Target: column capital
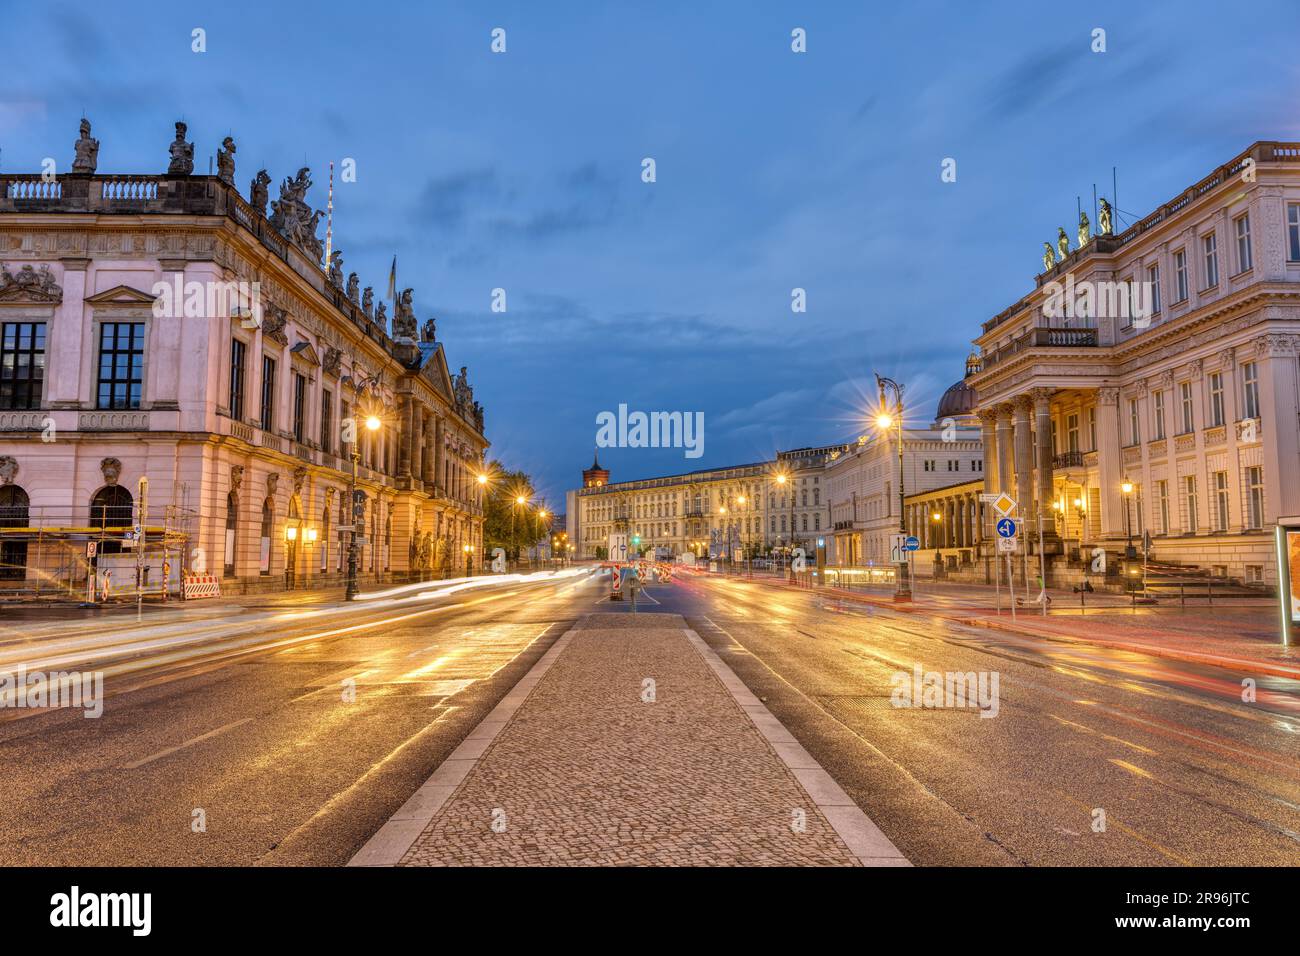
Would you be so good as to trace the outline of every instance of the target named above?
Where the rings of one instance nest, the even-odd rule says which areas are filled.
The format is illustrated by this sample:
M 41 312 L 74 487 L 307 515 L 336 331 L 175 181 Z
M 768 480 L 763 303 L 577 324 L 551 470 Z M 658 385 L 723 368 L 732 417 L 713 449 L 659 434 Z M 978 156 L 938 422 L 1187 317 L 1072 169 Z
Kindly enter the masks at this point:
M 1044 414 L 1048 412 L 1050 405 L 1050 400 L 1055 390 L 1051 388 L 1043 387 L 1037 387 L 1030 390 L 1029 396 L 1037 413 Z
M 1256 354 L 1260 358 L 1281 357 L 1288 357 L 1296 354 L 1297 346 L 1296 336 L 1283 333 L 1267 333 L 1253 340 Z
M 1097 389 L 1099 404 L 1107 406 L 1117 406 L 1119 397 L 1119 388 L 1108 386 Z

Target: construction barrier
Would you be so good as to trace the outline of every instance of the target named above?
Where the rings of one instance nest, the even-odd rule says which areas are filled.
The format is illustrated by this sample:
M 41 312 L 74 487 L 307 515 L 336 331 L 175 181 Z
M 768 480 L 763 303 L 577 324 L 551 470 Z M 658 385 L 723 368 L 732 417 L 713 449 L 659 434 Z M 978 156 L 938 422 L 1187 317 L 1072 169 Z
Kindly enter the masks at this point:
M 187 600 L 199 598 L 221 597 L 219 580 L 213 575 L 209 574 L 188 574 L 184 576 L 183 597 Z

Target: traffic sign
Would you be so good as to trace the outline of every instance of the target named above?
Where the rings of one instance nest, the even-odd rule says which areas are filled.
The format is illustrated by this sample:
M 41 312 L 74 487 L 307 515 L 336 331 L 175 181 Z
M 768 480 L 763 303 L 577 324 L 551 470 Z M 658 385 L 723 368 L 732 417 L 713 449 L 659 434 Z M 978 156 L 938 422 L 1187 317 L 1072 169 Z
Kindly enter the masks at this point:
M 905 550 L 909 551 L 915 551 L 920 549 L 920 541 L 918 537 L 914 536 L 908 536 L 905 541 Z
M 998 540 L 998 551 L 1003 552 L 1014 553 L 1017 549 L 1017 539 L 1014 535 L 1010 537 L 1000 537 Z
M 1000 515 L 1005 516 L 1010 514 L 1016 507 L 1017 502 L 1004 492 L 1000 494 L 993 503 L 993 507 Z
M 891 562 L 896 563 L 903 563 L 906 559 L 906 546 L 907 536 L 902 534 L 895 534 L 891 536 Z
M 88 541 L 86 547 L 86 554 L 87 558 L 94 558 L 97 553 L 97 542 L 93 541 Z
M 1015 520 L 1004 517 L 996 522 L 995 528 L 1000 538 L 1014 538 L 1017 533 L 1017 526 Z

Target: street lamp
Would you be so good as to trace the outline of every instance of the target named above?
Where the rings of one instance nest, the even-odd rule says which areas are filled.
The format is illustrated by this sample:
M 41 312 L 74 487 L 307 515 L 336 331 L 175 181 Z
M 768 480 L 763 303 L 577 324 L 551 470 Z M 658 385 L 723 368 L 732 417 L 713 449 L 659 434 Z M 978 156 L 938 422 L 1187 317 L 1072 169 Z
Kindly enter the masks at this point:
M 358 595 L 357 580 L 357 482 L 360 453 L 358 437 L 354 432 L 350 443 L 351 473 L 349 487 L 349 506 L 352 512 L 350 525 L 352 529 L 349 535 L 345 597 L 345 601 L 354 601 Z M 377 432 L 382 426 L 382 420 L 378 415 L 370 414 L 364 418 L 364 427 L 371 432 Z M 366 377 L 353 385 L 357 393 L 363 394 L 378 381 L 378 377 Z
M 795 522 L 794 505 L 794 490 L 788 474 L 784 471 L 780 471 L 775 476 L 775 482 L 779 485 L 784 487 L 787 483 L 791 484 L 789 495 L 790 501 L 790 528 L 791 540 L 788 546 L 788 555 L 790 562 L 790 580 L 794 581 L 793 558 L 793 547 Z
M 887 433 L 892 426 L 897 429 L 898 465 L 899 533 L 906 535 L 904 474 L 903 421 L 904 417 L 903 386 L 891 378 L 881 376 L 877 372 L 876 377 L 879 393 L 879 410 L 876 417 L 876 426 L 883 433 Z M 896 569 L 896 601 L 910 601 L 913 597 L 906 553 L 902 553 Z M 892 407 L 886 403 L 886 387 L 893 391 L 894 402 Z
M 286 590 L 294 588 L 296 573 L 296 551 L 298 526 L 287 524 L 285 528 L 285 535 L 288 551 L 285 573 L 285 584 Z
M 465 573 L 466 577 L 470 577 L 472 573 L 471 567 L 473 551 L 475 550 L 473 544 L 467 544 L 462 547 L 465 555 L 465 565 L 466 569 Z
M 1127 542 L 1126 547 L 1126 559 L 1130 560 L 1137 557 L 1132 538 L 1131 515 L 1131 499 L 1134 489 L 1134 484 L 1126 477 L 1121 485 L 1121 490 L 1124 496 L 1125 504 L 1125 518 Z

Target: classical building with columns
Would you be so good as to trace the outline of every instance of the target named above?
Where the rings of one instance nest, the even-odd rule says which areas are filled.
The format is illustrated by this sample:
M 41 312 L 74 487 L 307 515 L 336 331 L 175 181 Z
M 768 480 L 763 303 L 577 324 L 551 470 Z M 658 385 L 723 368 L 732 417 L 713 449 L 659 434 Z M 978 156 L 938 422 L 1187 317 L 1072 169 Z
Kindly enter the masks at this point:
M 234 185 L 234 143 L 228 138 L 217 155 L 218 175 L 196 175 L 184 124 L 178 124 L 166 174 L 105 174 L 96 170 L 99 143 L 84 120 L 71 171 L 56 175 L 0 173 L 0 526 L 37 528 L 68 543 L 64 554 L 45 552 L 73 580 L 87 576 L 86 542 L 97 543 L 98 559 L 119 552 L 132 522 L 166 529 L 180 564 L 217 575 L 233 588 L 338 583 L 345 570 L 349 527 L 357 527 L 362 581 L 436 574 L 463 567 L 466 544 L 482 554 L 482 500 L 477 480 L 488 443 L 465 368 L 453 376 L 432 319 L 417 329 L 410 289 L 395 298 L 391 332 L 384 306 L 354 273 L 344 279 L 341 253 L 333 250 L 328 264 L 316 233 L 321 214 L 307 206 L 308 169 L 285 179 L 268 215 L 268 174 L 259 171 L 245 198 Z M 6 535 L 1 575 L 11 587 L 53 577 L 55 570 L 32 566 L 32 541 Z M 354 448 L 358 452 L 356 521 L 348 501 Z M 139 479 L 148 477 L 148 514 L 138 515 Z
M 603 557 L 612 532 L 640 536 L 643 547 L 665 547 L 675 554 L 692 553 L 700 557 L 740 552 L 758 555 L 800 546 L 811 556 L 818 537 L 825 534 L 829 515 L 823 473 L 830 456 L 843 452 L 845 445 L 800 448 L 778 453 L 774 460 L 625 482 L 609 482 L 610 472 L 597 462 L 583 472 L 583 487 L 566 493 L 567 532 L 579 559 Z
M 895 430 L 866 434 L 840 454 L 833 453 L 826 469 L 832 531 L 828 539 L 827 563 L 843 566 L 889 566 L 892 535 L 900 534 L 899 445 Z M 934 423 L 928 428 L 904 428 L 902 446 L 903 513 L 909 531 L 931 547 L 938 531 L 929 528 L 912 496 L 983 478 L 983 454 L 980 431 L 972 414 L 976 395 L 969 382 L 978 364 L 968 359 L 966 376 L 949 388 L 939 402 Z M 954 494 L 946 504 L 954 548 L 968 549 L 967 562 L 971 561 L 981 534 L 976 512 L 978 501 Z
M 986 323 L 976 341 L 981 353 L 979 371 L 972 377 L 985 446 L 987 491 L 1008 491 L 1017 501 L 1034 552 L 1039 519 L 1044 527 L 1044 549 L 1053 568 L 1086 568 L 1099 547 L 1115 557 L 1150 533 L 1152 562 L 1198 567 L 1247 582 L 1276 582 L 1270 528 L 1280 516 L 1300 513 L 1300 388 L 1296 351 L 1300 340 L 1300 143 L 1257 142 L 1120 233 L 1110 229 L 1108 205 L 1103 208 L 1099 236 L 1080 223 L 1081 244 L 1058 259 L 1049 251 L 1031 292 Z

